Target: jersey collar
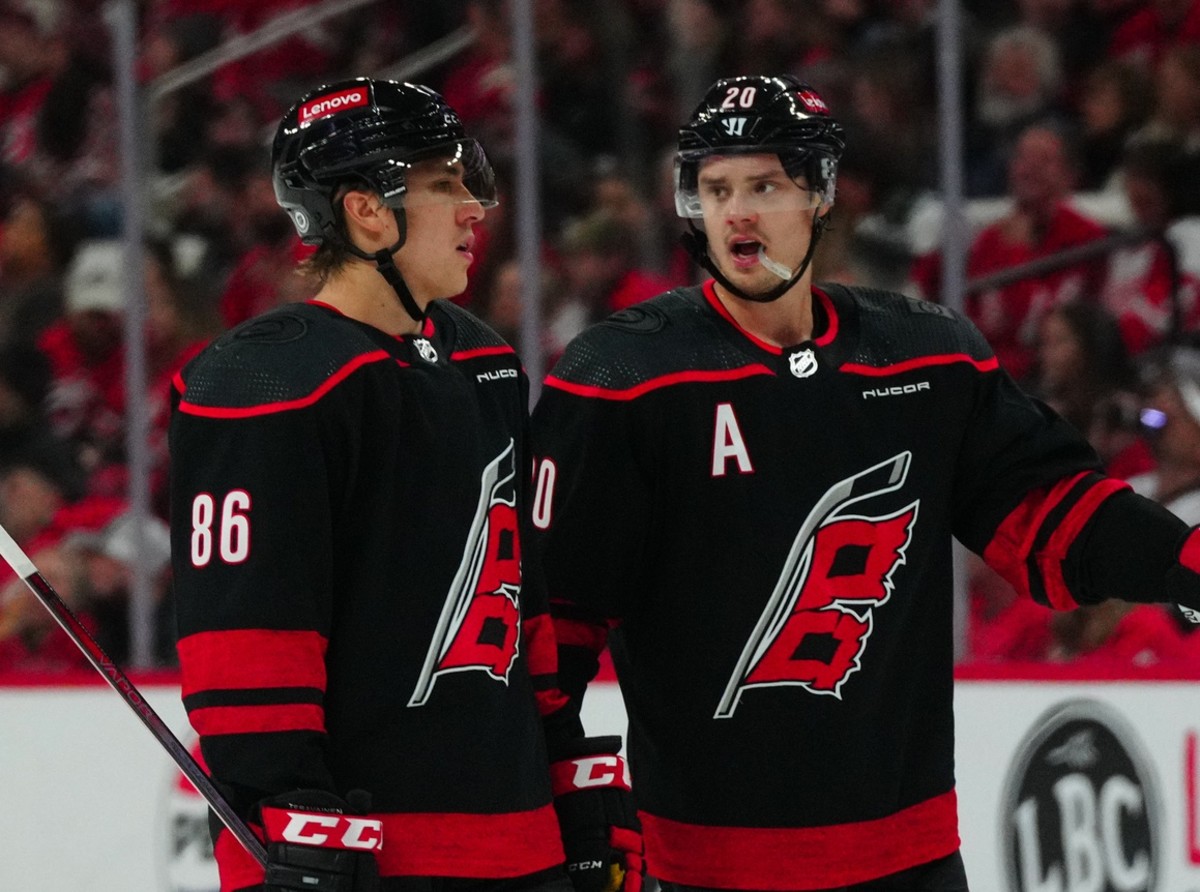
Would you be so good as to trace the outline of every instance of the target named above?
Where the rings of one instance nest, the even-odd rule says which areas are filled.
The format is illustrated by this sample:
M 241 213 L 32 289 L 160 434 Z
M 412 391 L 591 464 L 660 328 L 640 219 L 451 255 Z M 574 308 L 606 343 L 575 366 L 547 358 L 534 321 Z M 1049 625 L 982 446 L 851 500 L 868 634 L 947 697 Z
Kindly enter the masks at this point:
M 843 326 L 842 319 L 844 312 L 822 287 L 813 287 L 812 292 L 814 296 L 813 305 L 814 329 L 815 336 L 807 342 L 817 347 L 826 348 L 835 343 Z M 797 345 L 782 347 L 768 343 L 744 328 L 737 322 L 716 294 L 714 280 L 709 279 L 701 286 L 706 300 L 716 313 L 720 316 L 741 335 L 763 351 L 779 356 L 794 349 Z

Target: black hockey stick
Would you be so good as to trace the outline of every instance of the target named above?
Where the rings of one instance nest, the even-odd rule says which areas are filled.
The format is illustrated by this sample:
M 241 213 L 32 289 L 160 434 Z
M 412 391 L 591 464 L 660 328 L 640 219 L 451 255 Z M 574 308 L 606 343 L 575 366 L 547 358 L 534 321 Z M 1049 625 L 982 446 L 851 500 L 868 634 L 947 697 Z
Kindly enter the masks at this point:
M 221 820 L 264 869 L 268 858 L 264 846 L 237 814 L 183 745 L 120 669 L 107 655 L 3 526 L 0 524 L 0 556 L 12 568 L 84 654 L 92 665 L 120 695 L 167 752 Z

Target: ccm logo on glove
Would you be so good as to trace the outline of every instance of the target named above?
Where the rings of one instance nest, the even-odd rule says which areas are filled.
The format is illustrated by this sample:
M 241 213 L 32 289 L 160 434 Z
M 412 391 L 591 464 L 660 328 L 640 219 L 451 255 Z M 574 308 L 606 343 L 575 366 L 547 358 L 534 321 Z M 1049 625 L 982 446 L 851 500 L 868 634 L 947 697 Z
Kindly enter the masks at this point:
M 379 820 L 328 813 L 316 813 L 264 807 L 262 811 L 262 819 L 268 838 L 304 845 L 352 850 L 373 851 L 382 849 L 382 825 Z
M 559 794 L 580 790 L 604 787 L 616 787 L 626 790 L 631 790 L 628 768 L 624 759 L 616 755 L 580 756 L 551 764 L 551 778 L 554 791 Z

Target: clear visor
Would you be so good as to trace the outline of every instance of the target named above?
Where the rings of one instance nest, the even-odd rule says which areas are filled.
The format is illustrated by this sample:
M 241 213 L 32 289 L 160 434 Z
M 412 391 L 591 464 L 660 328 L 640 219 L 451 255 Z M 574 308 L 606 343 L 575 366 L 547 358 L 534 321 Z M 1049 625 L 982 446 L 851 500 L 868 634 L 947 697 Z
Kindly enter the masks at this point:
M 466 139 L 440 145 L 402 159 L 388 160 L 389 169 L 382 178 L 395 186 L 384 190 L 383 202 L 394 209 L 424 205 L 477 203 L 486 208 L 496 207 L 497 201 L 494 171 L 481 146 L 474 140 Z
M 764 154 L 759 147 L 755 153 L 718 155 L 698 151 L 691 158 L 687 152 L 677 156 L 675 167 L 675 200 L 678 217 L 695 219 L 726 215 L 751 214 L 772 214 L 816 209 L 825 203 L 832 203 L 832 195 L 809 185 L 803 176 L 789 176 L 776 155 Z

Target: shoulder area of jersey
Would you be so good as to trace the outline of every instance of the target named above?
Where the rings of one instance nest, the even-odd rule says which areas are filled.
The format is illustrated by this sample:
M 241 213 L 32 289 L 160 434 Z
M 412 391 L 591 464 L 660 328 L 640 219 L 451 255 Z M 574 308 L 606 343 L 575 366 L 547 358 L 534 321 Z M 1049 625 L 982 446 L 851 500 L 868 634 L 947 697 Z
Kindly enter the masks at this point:
M 592 395 L 619 398 L 631 397 L 663 386 L 678 376 L 691 373 L 722 372 L 747 366 L 756 360 L 721 336 L 710 315 L 700 288 L 693 286 L 675 289 L 620 311 L 591 326 L 571 341 L 546 382 L 550 387 L 582 388 Z
M 186 366 L 174 385 L 181 393 L 183 410 L 265 408 L 269 406 L 288 407 L 316 395 L 334 379 L 340 379 L 367 362 L 387 359 L 387 354 L 358 325 L 340 324 L 337 316 L 321 306 L 305 303 L 296 303 L 278 307 L 241 324 L 219 336 Z
M 441 339 L 447 342 L 456 354 L 469 354 L 477 350 L 515 352 L 511 345 L 482 320 L 471 312 L 449 300 L 435 300 L 430 306 L 429 313 L 435 325 L 441 327 Z
M 962 355 L 978 360 L 988 360 L 993 354 L 984 337 L 964 314 L 946 306 L 896 292 L 861 286 L 822 286 L 832 297 L 838 288 L 853 295 L 862 331 L 858 350 L 869 352 L 883 341 L 884 354 L 893 355 L 898 348 L 915 356 L 932 353 Z

